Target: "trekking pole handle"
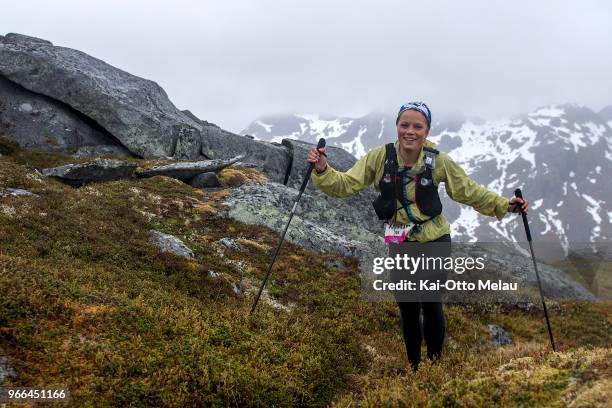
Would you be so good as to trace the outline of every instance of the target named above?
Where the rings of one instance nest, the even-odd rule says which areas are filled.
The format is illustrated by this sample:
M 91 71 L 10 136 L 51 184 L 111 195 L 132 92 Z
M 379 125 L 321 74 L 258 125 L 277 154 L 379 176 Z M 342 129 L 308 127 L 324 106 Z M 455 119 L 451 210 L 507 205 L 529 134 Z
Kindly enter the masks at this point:
M 310 163 L 307 172 L 304 177 L 302 184 L 300 188 L 300 192 L 304 191 L 308 182 L 310 178 L 311 173 L 314 168 L 314 163 Z M 320 138 L 317 145 L 317 150 L 326 146 L 326 141 L 324 138 Z
M 532 240 L 529 225 L 528 225 L 526 213 L 519 206 L 526 232 L 527 238 L 527 239 L 530 243 Z M 520 188 L 517 188 L 514 193 L 514 195 L 518 198 L 523 199 L 522 193 Z M 520 206 L 521 204 L 518 203 L 514 204 Z

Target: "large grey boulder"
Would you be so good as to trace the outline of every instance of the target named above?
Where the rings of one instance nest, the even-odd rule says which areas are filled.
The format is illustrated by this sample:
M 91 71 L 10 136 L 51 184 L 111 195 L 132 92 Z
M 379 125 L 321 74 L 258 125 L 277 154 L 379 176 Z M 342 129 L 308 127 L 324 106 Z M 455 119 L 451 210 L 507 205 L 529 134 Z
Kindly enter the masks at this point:
M 355 257 L 358 261 L 363 277 L 371 277 L 372 258 L 386 255 L 387 249 L 380 233 L 370 231 L 371 226 L 364 214 L 355 209 L 349 200 L 328 197 L 307 191 L 303 194 L 286 235 L 287 240 L 310 250 Z M 280 233 L 285 226 L 290 212 L 298 193 L 295 189 L 276 183 L 265 183 L 258 185 L 244 185 L 230 190 L 230 195 L 224 202 L 226 206 L 224 215 L 244 223 L 261 225 L 274 229 Z
M 98 159 L 90 162 L 79 164 L 69 164 L 53 168 L 43 169 L 42 174 L 49 177 L 54 177 L 68 184 L 75 186 L 79 186 L 93 182 L 103 182 L 131 178 L 136 168 L 136 163 L 131 163 L 118 160 L 102 159 Z
M 77 159 L 90 158 L 94 158 L 103 156 L 124 157 L 134 157 L 131 153 L 121 145 L 93 145 L 91 146 L 81 146 L 72 156 Z
M 255 164 L 257 169 L 261 171 L 272 181 L 280 183 L 285 183 L 287 173 L 290 169 L 291 158 L 289 150 L 285 147 L 266 142 L 258 141 L 231 133 L 213 125 L 203 126 L 202 133 L 202 152 L 206 157 L 213 158 L 221 158 L 232 157 L 239 154 L 246 154 L 246 162 Z
M 193 140 L 199 140 L 200 125 L 176 108 L 172 103 L 163 89 L 157 83 L 130 74 L 77 50 L 56 46 L 47 41 L 18 34 L 8 34 L 0 39 L 0 74 L 31 91 L 58 100 L 89 117 L 116 138 L 130 151 L 141 157 L 165 157 L 174 155 L 178 143 L 181 155 L 194 159 L 194 150 L 186 146 Z
M 244 158 L 244 156 L 237 156 L 231 159 L 213 160 L 203 160 L 195 162 L 180 162 L 157 166 L 155 166 L 142 170 L 139 174 L 140 177 L 165 176 L 175 178 L 186 182 L 203 173 L 220 171 L 220 170 L 233 164 Z
M 53 99 L 30 91 L 0 75 L 0 132 L 5 134 L 22 147 L 36 151 L 70 153 L 82 146 L 89 147 L 96 145 L 103 145 L 122 150 L 124 155 L 130 155 L 112 135 L 85 116 L 67 105 Z

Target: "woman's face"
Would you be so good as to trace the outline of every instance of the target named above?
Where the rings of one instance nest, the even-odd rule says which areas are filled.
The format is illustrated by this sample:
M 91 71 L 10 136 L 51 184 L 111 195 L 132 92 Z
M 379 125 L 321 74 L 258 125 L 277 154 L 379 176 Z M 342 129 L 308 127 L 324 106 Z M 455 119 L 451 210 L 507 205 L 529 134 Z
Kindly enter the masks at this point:
M 423 145 L 429 130 L 427 122 L 424 116 L 420 112 L 413 110 L 408 110 L 403 112 L 397 124 L 397 134 L 400 148 L 405 151 L 420 151 Z

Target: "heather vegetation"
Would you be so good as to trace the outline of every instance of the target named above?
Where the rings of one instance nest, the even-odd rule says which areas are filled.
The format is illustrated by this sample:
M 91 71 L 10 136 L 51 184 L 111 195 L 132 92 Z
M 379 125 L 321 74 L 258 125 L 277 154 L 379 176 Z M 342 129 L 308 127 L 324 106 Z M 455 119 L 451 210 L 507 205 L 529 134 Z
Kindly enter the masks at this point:
M 232 167 L 220 172 L 221 188 L 202 191 L 168 177 L 115 181 L 74 188 L 40 175 L 35 169 L 75 162 L 71 157 L 25 151 L 0 137 L 0 188 L 22 188 L 39 196 L 0 197 L 0 351 L 18 375 L 4 378 L 4 386 L 63 386 L 69 390 L 73 406 L 367 406 L 605 406 L 612 398 L 612 303 L 551 303 L 549 309 L 560 353 L 550 353 L 541 309 L 536 305 L 476 305 L 447 307 L 448 333 L 443 360 L 435 364 L 426 361 L 416 373 L 409 371 L 398 326 L 398 311 L 394 304 L 361 302 L 356 260 L 331 254 L 313 253 L 286 242 L 278 259 L 267 292 L 254 317 L 248 316 L 253 296 L 263 276 L 278 235 L 270 229 L 239 223 L 224 217 L 222 201 L 235 184 L 261 182 L 263 177 L 251 168 Z M 148 233 L 153 229 L 178 237 L 196 254 L 192 260 L 160 252 Z M 514 344 L 497 348 L 491 343 L 485 323 L 493 323 L 507 329 Z M 235 241 L 235 248 L 220 243 L 223 237 Z

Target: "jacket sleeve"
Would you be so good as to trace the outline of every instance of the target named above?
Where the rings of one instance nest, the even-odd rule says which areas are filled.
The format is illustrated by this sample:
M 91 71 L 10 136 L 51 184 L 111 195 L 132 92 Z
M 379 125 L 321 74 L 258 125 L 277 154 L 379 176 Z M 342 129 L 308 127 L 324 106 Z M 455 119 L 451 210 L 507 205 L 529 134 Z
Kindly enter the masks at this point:
M 377 165 L 380 160 L 380 149 L 374 149 L 357 161 L 352 168 L 345 172 L 341 172 L 331 167 L 329 163 L 325 171 L 319 174 L 313 171 L 312 176 L 313 185 L 318 188 L 326 194 L 333 197 L 346 197 L 357 193 L 365 188 L 374 182 L 376 175 Z M 382 157 L 384 161 L 384 151 Z
M 500 221 L 507 212 L 509 200 L 495 193 L 480 185 L 468 177 L 464 170 L 447 155 L 444 155 L 442 170 L 440 181 L 445 182 L 445 188 L 450 198 L 456 201 L 470 206 L 480 213 L 489 216 L 496 216 Z

